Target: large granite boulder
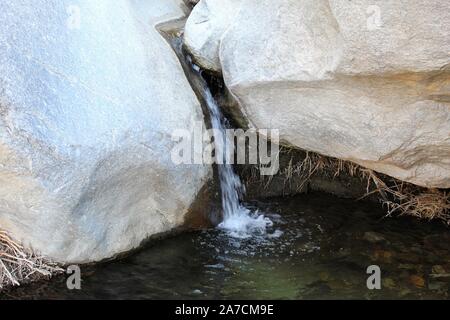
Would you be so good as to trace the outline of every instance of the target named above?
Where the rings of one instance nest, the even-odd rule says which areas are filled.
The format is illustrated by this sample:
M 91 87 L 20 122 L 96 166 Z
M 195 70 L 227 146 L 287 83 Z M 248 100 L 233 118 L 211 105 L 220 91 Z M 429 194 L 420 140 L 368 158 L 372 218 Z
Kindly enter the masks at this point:
M 171 160 L 172 132 L 177 129 L 192 130 L 196 121 L 203 121 L 201 107 L 185 76 L 174 52 L 157 30 L 156 24 L 185 16 L 184 2 L 180 0 L 95 0 L 42 0 L 0 1 L 0 228 L 5 229 L 27 246 L 58 262 L 71 263 L 98 261 L 135 248 L 147 237 L 169 231 L 184 224 L 185 216 L 200 190 L 211 176 L 211 167 L 201 165 L 176 165 Z
M 450 7 L 448 2 L 437 0 L 384 1 L 362 0 L 241 0 L 201 0 L 189 17 L 186 28 L 186 44 L 201 65 L 203 60 L 214 61 L 213 68 L 207 63 L 203 67 L 222 71 L 226 84 L 239 103 L 242 110 L 251 125 L 258 128 L 280 128 L 280 138 L 286 143 L 308 150 L 354 162 L 366 167 L 421 186 L 450 188 Z M 189 39 L 207 38 L 201 45 Z M 199 20 L 209 28 L 200 29 Z

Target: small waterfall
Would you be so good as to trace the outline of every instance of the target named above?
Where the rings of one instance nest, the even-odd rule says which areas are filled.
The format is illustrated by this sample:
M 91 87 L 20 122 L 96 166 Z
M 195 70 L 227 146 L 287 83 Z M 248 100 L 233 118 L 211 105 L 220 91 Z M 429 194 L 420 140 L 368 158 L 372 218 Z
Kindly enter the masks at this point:
M 232 142 L 226 132 L 226 121 L 206 82 L 202 77 L 200 69 L 189 60 L 201 83 L 201 92 L 206 103 L 210 114 L 212 127 L 214 131 L 215 154 L 218 167 L 222 199 L 223 217 L 223 221 L 218 227 L 229 232 L 231 236 L 242 238 L 250 237 L 253 234 L 266 234 L 266 228 L 272 226 L 272 221 L 256 212 L 251 212 L 249 209 L 242 205 L 241 200 L 245 192 L 245 188 L 232 166 L 227 160 L 228 155 L 226 149 Z
M 218 170 L 221 190 L 223 214 L 223 220 L 218 227 L 223 230 L 227 231 L 230 236 L 238 238 L 248 238 L 256 234 L 266 234 L 266 230 L 273 225 L 272 221 L 263 215 L 253 212 L 240 203 L 245 191 L 245 189 L 239 177 L 234 171 L 233 167 L 227 160 L 228 155 L 225 150 L 228 143 L 229 138 L 226 134 L 226 120 L 222 114 L 219 107 L 212 94 L 207 83 L 201 73 L 201 69 L 193 63 L 191 57 L 185 54 L 182 48 L 183 44 L 181 30 L 177 32 L 164 32 L 162 25 L 160 31 L 174 50 L 180 60 L 182 66 L 194 90 L 201 94 L 209 112 L 212 126 L 215 134 L 214 138 L 215 146 L 216 158 L 219 157 L 218 166 Z

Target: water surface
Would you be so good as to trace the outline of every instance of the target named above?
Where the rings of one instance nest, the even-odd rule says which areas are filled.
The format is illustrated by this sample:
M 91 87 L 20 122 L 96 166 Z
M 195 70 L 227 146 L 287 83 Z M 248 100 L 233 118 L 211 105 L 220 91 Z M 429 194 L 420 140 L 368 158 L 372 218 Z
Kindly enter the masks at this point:
M 252 207 L 270 218 L 274 223 L 266 235 L 243 239 L 232 238 L 225 231 L 213 230 L 184 234 L 157 242 L 122 260 L 82 269 L 82 290 L 70 292 L 66 287 L 64 277 L 19 288 L 3 295 L 3 298 L 68 299 L 80 298 L 86 299 L 352 299 L 413 299 L 448 298 L 450 279 L 450 230 L 441 223 L 420 222 L 409 218 L 390 218 L 382 219 L 384 211 L 375 204 L 345 200 L 322 194 L 310 194 L 294 197 L 251 203 Z M 380 266 L 382 273 L 382 290 L 368 290 L 366 286 L 366 267 L 374 264 Z

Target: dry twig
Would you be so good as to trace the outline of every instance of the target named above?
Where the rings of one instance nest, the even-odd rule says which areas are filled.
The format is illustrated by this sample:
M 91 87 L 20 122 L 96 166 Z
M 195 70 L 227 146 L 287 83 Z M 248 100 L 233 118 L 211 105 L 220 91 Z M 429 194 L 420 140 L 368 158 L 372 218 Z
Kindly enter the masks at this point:
M 26 249 L 21 245 L 15 241 L 4 231 L 0 229 L 0 289 L 10 286 L 17 286 L 22 283 L 43 278 L 48 278 L 55 274 L 63 272 L 63 269 L 59 268 L 56 264 L 50 262 Z

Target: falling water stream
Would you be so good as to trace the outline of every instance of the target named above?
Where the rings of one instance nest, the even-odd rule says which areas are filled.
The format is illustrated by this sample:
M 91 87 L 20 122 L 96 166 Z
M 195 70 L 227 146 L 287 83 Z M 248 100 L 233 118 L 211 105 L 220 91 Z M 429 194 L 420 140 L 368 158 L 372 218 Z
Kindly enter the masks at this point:
M 212 128 L 214 133 L 215 157 L 218 168 L 222 199 L 223 217 L 223 221 L 218 227 L 228 231 L 230 236 L 241 238 L 251 237 L 252 234 L 265 234 L 267 228 L 273 225 L 272 221 L 265 216 L 252 211 L 242 205 L 241 200 L 245 192 L 245 188 L 240 179 L 227 159 L 229 159 L 229 151 L 233 142 L 226 133 L 226 120 L 221 111 L 206 82 L 202 77 L 200 69 L 187 57 L 188 61 L 192 68 L 200 80 L 200 91 L 205 101 L 210 115 Z

